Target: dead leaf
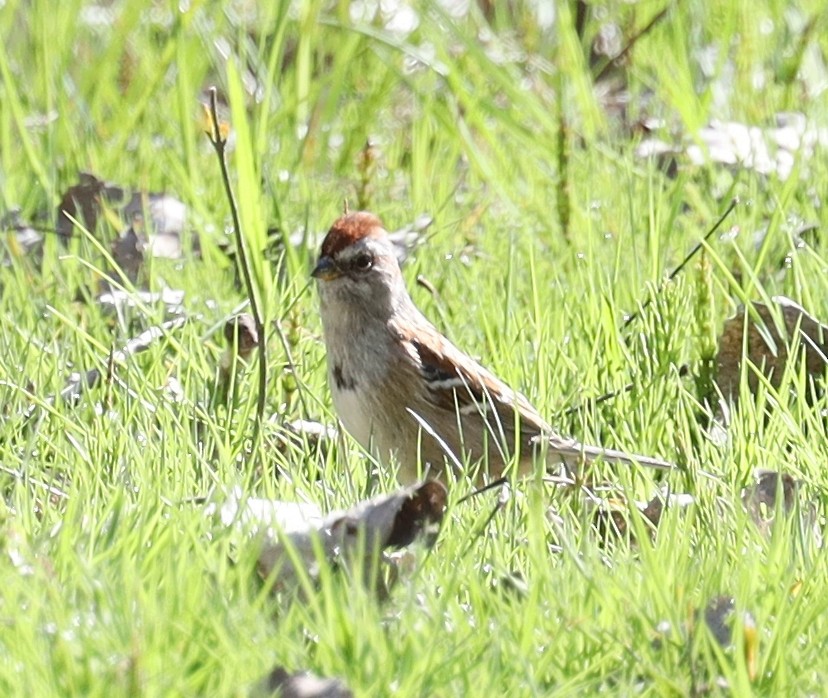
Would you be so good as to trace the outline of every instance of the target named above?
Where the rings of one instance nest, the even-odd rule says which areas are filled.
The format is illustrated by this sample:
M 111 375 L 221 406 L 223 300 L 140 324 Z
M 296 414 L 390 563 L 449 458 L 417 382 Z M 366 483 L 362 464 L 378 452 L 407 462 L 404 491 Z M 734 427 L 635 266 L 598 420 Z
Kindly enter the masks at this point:
M 375 554 L 387 548 L 401 548 L 422 537 L 428 546 L 434 543 L 445 511 L 447 492 L 444 486 L 436 481 L 429 481 L 361 502 L 349 510 L 332 512 L 321 520 L 309 519 L 302 525 L 296 525 L 292 531 L 281 529 L 265 543 L 259 557 L 259 573 L 263 578 L 276 574 L 275 589 L 282 590 L 296 588 L 298 580 L 293 558 L 288 549 L 289 545 L 313 579 L 320 562 L 315 551 L 320 546 L 328 563 L 362 564 L 366 579 L 378 586 L 380 580 L 372 580 L 368 577 Z
M 719 596 L 710 600 L 704 611 L 704 617 L 705 623 L 718 644 L 725 650 L 732 648 L 735 601 L 733 597 L 725 596 Z M 743 645 L 741 649 L 744 655 L 749 677 L 751 681 L 755 680 L 757 673 L 757 662 L 758 636 L 756 622 L 752 614 L 748 611 L 743 611 L 741 616 Z
M 710 600 L 704 611 L 704 619 L 706 624 L 716 641 L 721 647 L 726 648 L 730 646 L 732 633 L 730 625 L 730 617 L 735 607 L 735 601 L 733 597 L 725 596 L 719 596 Z
M 792 513 L 798 494 L 799 483 L 789 474 L 776 471 L 761 471 L 756 474 L 756 484 L 743 489 L 741 495 L 744 507 L 758 525 L 766 524 L 774 519 L 778 503 L 781 507 L 781 513 L 787 515 Z M 780 484 L 783 498 L 779 501 L 779 494 Z
M 113 205 L 123 201 L 126 195 L 122 188 L 112 185 L 108 185 L 90 173 L 80 172 L 78 183 L 70 187 L 63 195 L 57 209 L 57 222 L 56 227 L 58 235 L 66 241 L 73 235 L 75 224 L 73 220 L 79 222 L 88 230 L 94 232 L 103 202 L 107 202 Z
M 716 644 L 730 657 L 737 648 L 743 654 L 749 679 L 754 682 L 758 676 L 758 652 L 759 636 L 756 621 L 752 613 L 746 609 L 740 616 L 736 614 L 736 601 L 732 596 L 720 595 L 710 599 L 702 612 L 699 608 L 691 608 L 687 620 L 676 627 L 668 620 L 662 620 L 656 626 L 651 645 L 656 650 L 669 646 L 692 642 L 702 627 L 706 627 Z M 695 661 L 691 659 L 691 673 L 693 684 L 689 694 L 693 696 L 707 695 L 711 693 L 718 695 L 723 691 L 729 692 L 729 681 L 723 676 L 710 676 L 706 666 L 694 666 Z M 739 648 L 734 647 L 734 639 L 740 636 L 736 631 L 736 623 L 741 623 L 741 644 Z
M 309 672 L 305 671 L 290 673 L 283 667 L 277 666 L 260 683 L 253 695 L 277 696 L 281 698 L 352 698 L 353 694 L 340 679 L 320 678 Z
M 57 234 L 66 241 L 74 234 L 75 219 L 94 235 L 99 220 L 103 215 L 112 220 L 115 228 L 124 230 L 121 236 L 126 244 L 148 251 L 152 257 L 176 259 L 182 257 L 182 237 L 187 225 L 187 206 L 171 195 L 164 193 L 130 192 L 121 186 L 104 182 L 90 173 L 80 173 L 78 183 L 70 187 L 62 197 L 57 210 Z M 193 240 L 193 251 L 198 252 L 198 239 Z
M 142 221 L 138 231 L 145 239 L 145 244 L 151 255 L 156 258 L 179 259 L 182 255 L 182 234 L 186 231 L 187 217 L 187 206 L 177 199 L 167 194 L 136 192 L 121 212 L 121 217 L 134 228 L 137 220 Z
M 636 150 L 636 155 L 641 158 L 663 158 L 667 155 L 682 155 L 688 164 L 699 166 L 711 163 L 724 165 L 739 169 L 750 169 L 764 175 L 774 175 L 783 181 L 790 176 L 797 161 L 806 161 L 828 147 L 828 129 L 810 124 L 803 113 L 777 113 L 775 127 L 762 128 L 737 122 L 713 120 L 685 143 L 674 144 L 655 136 L 640 143 Z
M 276 425 L 275 445 L 281 452 L 287 452 L 291 448 L 306 457 L 310 457 L 318 451 L 323 461 L 329 445 L 335 443 L 339 433 L 337 428 L 320 422 L 298 419 L 287 423 L 281 424 L 282 415 L 274 415 L 272 420 Z
M 632 542 L 633 538 L 630 533 L 630 525 L 626 505 L 622 502 L 607 501 L 595 510 L 592 525 L 601 542 L 607 542 L 611 540 L 619 540 L 628 539 Z
M 121 314 L 128 309 L 141 308 L 147 306 L 163 305 L 167 317 L 176 317 L 184 315 L 186 311 L 183 304 L 186 293 L 182 290 L 166 288 L 157 293 L 145 291 L 126 291 L 118 289 L 112 289 L 101 294 L 97 297 L 97 301 L 103 310 Z
M 612 539 L 628 539 L 630 543 L 635 544 L 635 538 L 632 532 L 629 504 L 626 500 L 617 497 L 598 501 L 593 521 L 593 526 L 601 541 L 606 542 Z M 650 526 L 650 532 L 654 534 L 657 529 L 664 511 L 668 507 L 676 507 L 683 509 L 695 504 L 695 497 L 688 494 L 672 494 L 666 495 L 659 492 L 648 502 L 632 502 Z
M 744 488 L 741 494 L 742 503 L 745 510 L 761 532 L 769 536 L 772 532 L 778 511 L 784 519 L 795 515 L 799 515 L 797 534 L 810 533 L 811 539 L 819 548 L 822 544 L 822 533 L 818 520 L 816 504 L 803 496 L 801 483 L 787 473 L 769 470 L 756 470 L 755 475 L 755 484 Z
M 751 303 L 754 312 L 746 312 L 745 307 L 740 307 L 736 314 L 727 320 L 719 340 L 719 351 L 716 358 L 717 368 L 716 383 L 723 396 L 734 399 L 738 396 L 741 372 L 743 367 L 743 340 L 746 325 L 747 335 L 745 357 L 755 367 L 776 387 L 780 385 L 785 368 L 790 358 L 797 360 L 804 351 L 806 371 L 814 378 L 823 378 L 828 358 L 828 328 L 793 301 L 783 296 L 775 296 L 771 307 L 759 302 Z M 754 370 L 749 370 L 747 380 L 751 392 L 756 393 L 761 379 Z
M 259 344 L 259 339 L 254 318 L 249 313 L 242 313 L 231 318 L 225 323 L 224 330 L 224 336 L 232 353 L 233 348 L 237 348 L 239 358 L 246 360 L 249 358 L 252 352 Z
M 113 259 L 124 275 L 133 285 L 137 285 L 139 275 L 144 266 L 144 242 L 136 231 L 134 225 L 130 227 L 114 240 L 111 246 L 111 252 Z M 110 291 L 110 284 L 103 282 L 103 286 Z M 119 275 L 111 272 L 110 276 L 118 279 Z
M 13 209 L 6 213 L 0 220 L 0 230 L 6 232 L 3 261 L 7 262 L 12 258 L 24 257 L 36 252 L 40 252 L 42 248 L 43 235 L 23 220 L 18 209 Z
M 298 419 L 285 424 L 286 429 L 297 436 L 307 439 L 310 443 L 318 443 L 324 441 L 332 441 L 336 439 L 339 433 L 337 428 L 315 421 Z
M 214 399 L 216 404 L 224 404 L 229 398 L 235 401 L 239 384 L 234 378 L 236 372 L 246 365 L 254 351 L 259 345 L 259 334 L 253 316 L 247 313 L 241 313 L 230 318 L 226 321 L 223 332 L 227 345 L 220 358 L 219 365 L 219 370 Z
M 235 486 L 220 504 L 213 502 L 207 505 L 204 514 L 209 517 L 216 517 L 225 527 L 236 526 L 244 533 L 250 535 L 264 534 L 267 538 L 274 538 L 280 533 L 287 535 L 298 534 L 319 528 L 325 520 L 321 511 L 315 504 L 256 498 L 245 498 L 242 489 Z
M 396 496 L 398 500 L 391 505 L 397 508 L 392 527 L 382 547 L 402 548 L 407 546 L 420 536 L 425 536 L 426 543 L 429 547 L 435 543 L 440 524 L 445 510 L 447 493 L 445 486 L 436 481 L 428 481 L 417 487 L 406 496 L 402 492 Z M 378 511 L 374 515 L 365 518 L 366 523 L 375 522 L 383 531 L 386 520 L 385 515 Z

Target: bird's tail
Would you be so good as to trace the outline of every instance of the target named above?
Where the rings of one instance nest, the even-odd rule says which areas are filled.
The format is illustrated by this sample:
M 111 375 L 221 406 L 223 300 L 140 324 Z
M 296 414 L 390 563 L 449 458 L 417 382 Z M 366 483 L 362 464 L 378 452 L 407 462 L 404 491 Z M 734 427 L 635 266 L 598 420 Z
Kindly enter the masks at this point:
M 639 465 L 664 470 L 671 470 L 676 468 L 675 464 L 657 458 L 635 454 L 626 453 L 622 451 L 593 446 L 585 445 L 573 440 L 557 438 L 548 438 L 547 444 L 543 444 L 548 448 L 548 463 L 552 463 L 557 459 L 566 466 L 567 470 L 578 470 L 578 466 L 598 460 L 606 461 L 614 464 Z
M 671 470 L 676 468 L 675 464 L 657 458 L 636 454 L 630 454 L 617 450 L 586 446 L 583 450 L 586 461 L 590 462 L 597 459 L 602 459 L 611 463 L 629 465 L 639 465 L 664 470 Z

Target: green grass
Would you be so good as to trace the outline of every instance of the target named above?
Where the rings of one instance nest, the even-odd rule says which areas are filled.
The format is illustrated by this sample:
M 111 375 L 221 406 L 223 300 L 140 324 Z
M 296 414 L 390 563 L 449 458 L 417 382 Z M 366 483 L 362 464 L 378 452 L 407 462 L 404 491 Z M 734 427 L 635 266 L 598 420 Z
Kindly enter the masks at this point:
M 741 301 L 784 293 L 828 319 L 828 281 L 822 200 L 828 181 L 824 152 L 799 164 L 787 182 L 739 168 L 683 165 L 675 180 L 633 154 L 638 140 L 596 100 L 587 55 L 602 22 L 615 21 L 629 37 L 660 10 L 662 4 L 595 3 L 582 39 L 574 30 L 574 7 L 559 6 L 555 26 L 540 28 L 528 3 L 497 4 L 488 21 L 477 8 L 458 20 L 433 6 L 408 36 L 391 33 L 380 22 L 352 24 L 347 2 L 233 3 L 225 12 L 215 3 L 82 2 L 6 1 L 0 12 L 0 207 L 48 228 L 61 196 L 83 170 L 131 188 L 172 193 L 186 203 L 204 258 L 150 264 L 149 287 L 183 288 L 190 323 L 118 370 L 120 381 L 87 391 L 76 405 L 59 402 L 25 425 L 19 415 L 61 389 L 72 372 L 106 367 L 107 354 L 164 317 L 160 308 L 141 308 L 117 318 L 87 299 L 105 262 L 98 247 L 79 233 L 67 248 L 47 233 L 42 262 L 12 253 L 0 271 L 0 657 L 2 695 L 245 695 L 274 664 L 343 678 L 358 696 L 687 694 L 723 676 L 737 694 L 800 695 L 824 690 L 828 566 L 811 537 L 792 520 L 764 538 L 741 508 L 739 494 L 754 468 L 781 468 L 802 479 L 821 528 L 826 506 L 825 398 L 812 409 L 800 397 L 806 381 L 793 366 L 782 389 L 743 395 L 724 448 L 703 437 L 696 385 L 676 372 L 681 364 L 697 368 L 710 334 Z M 322 231 L 361 190 L 360 152 L 369 138 L 378 149 L 367 202 L 394 229 L 429 211 L 436 221 L 404 271 L 416 302 L 449 336 L 521 390 L 562 429 L 584 440 L 674 459 L 687 468 L 664 481 L 699 498 L 690 512 L 667 511 L 652 542 L 634 515 L 638 544 L 602 544 L 590 529 L 585 501 L 520 482 L 511 501 L 480 534 L 496 494 L 455 504 L 473 485 L 452 482 L 448 514 L 438 544 L 383 604 L 344 575 L 324 575 L 318 592 L 303 601 L 272 594 L 255 576 L 256 545 L 204 516 L 197 499 L 239 484 L 251 496 L 315 502 L 327 510 L 395 487 L 393 473 L 371 477 L 357 447 L 346 439 L 324 454 L 309 446 L 279 446 L 284 423 L 300 417 L 333 423 L 315 295 L 307 276 L 315 250 L 268 247 L 266 229 Z M 815 125 L 826 126 L 826 93 L 817 89 L 828 46 L 821 2 L 768 0 L 757 3 L 682 2 L 636 45 L 628 58 L 629 120 L 657 116 L 688 142 L 713 117 L 769 127 L 779 111 L 802 111 Z M 234 408 L 211 407 L 226 317 L 245 298 L 222 251 L 230 216 L 217 165 L 199 120 L 201 91 L 214 84 L 228 100 L 236 144 L 229 163 L 268 323 L 286 336 L 296 373 L 275 330 L 269 335 L 269 381 L 263 442 L 250 454 L 257 371 L 241 373 Z M 741 649 L 720 650 L 699 618 L 709 600 L 724 593 L 755 617 L 758 630 L 757 675 L 751 680 Z M 693 263 L 675 283 L 662 282 L 736 195 L 742 202 L 724 225 L 737 234 L 710 243 L 710 289 Z M 603 471 L 634 497 L 647 500 L 657 488 L 649 473 Z M 632 382 L 633 392 L 572 415 L 566 408 Z M 813 246 L 792 251 L 795 231 L 803 222 L 819 225 Z M 559 181 L 561 114 L 565 120 L 567 180 Z M 567 190 L 571 215 L 564 231 L 556 195 Z M 653 302 L 626 331 L 622 319 L 652 297 Z M 119 230 L 105 222 L 92 234 L 108 242 Z M 419 273 L 432 282 L 436 296 L 413 282 Z M 514 592 L 504 580 L 520 576 L 526 591 Z

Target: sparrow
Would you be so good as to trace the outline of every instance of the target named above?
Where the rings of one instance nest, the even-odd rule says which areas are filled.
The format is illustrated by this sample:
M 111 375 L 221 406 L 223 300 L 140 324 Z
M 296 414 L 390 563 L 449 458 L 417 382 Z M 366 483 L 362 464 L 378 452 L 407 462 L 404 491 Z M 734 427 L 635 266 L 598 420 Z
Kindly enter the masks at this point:
M 514 390 L 448 340 L 416 307 L 406 288 L 395 251 L 381 220 L 370 212 L 350 212 L 336 220 L 322 242 L 319 258 L 311 274 L 317 281 L 326 354 L 328 381 L 337 415 L 348 433 L 385 466 L 399 465 L 398 478 L 405 483 L 416 480 L 424 471 L 430 478 L 443 476 L 447 464 L 459 470 L 478 463 L 475 479 L 496 479 L 503 476 L 509 463 L 517 462 L 519 474 L 530 473 L 534 462 L 543 457 L 548 468 L 562 465 L 572 474 L 582 464 L 596 459 L 668 469 L 674 466 L 662 460 L 583 444 L 556 432 L 523 395 Z

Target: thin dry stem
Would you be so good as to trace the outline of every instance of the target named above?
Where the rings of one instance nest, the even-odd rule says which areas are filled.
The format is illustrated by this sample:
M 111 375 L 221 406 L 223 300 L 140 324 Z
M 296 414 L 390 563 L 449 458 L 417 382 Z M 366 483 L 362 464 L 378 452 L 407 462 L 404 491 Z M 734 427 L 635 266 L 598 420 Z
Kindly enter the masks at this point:
M 214 86 L 210 90 L 211 133 L 207 135 L 217 154 L 226 196 L 230 207 L 234 236 L 238 252 L 238 263 L 242 272 L 254 322 L 259 339 L 259 380 L 256 415 L 253 438 L 254 446 L 258 441 L 264 416 L 267 380 L 266 336 L 262 314 L 255 291 L 237 207 L 229 176 L 226 160 L 226 139 L 221 135 L 219 118 L 217 112 L 217 94 Z

